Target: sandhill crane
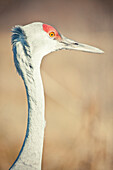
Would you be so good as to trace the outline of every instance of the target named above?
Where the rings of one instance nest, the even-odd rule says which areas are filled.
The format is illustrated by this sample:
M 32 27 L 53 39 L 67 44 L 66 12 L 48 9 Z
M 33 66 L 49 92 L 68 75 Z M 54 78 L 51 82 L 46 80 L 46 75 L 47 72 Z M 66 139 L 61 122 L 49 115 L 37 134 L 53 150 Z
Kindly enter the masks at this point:
M 14 59 L 15 65 L 18 72 L 21 76 L 24 82 L 26 90 L 27 95 L 28 107 L 28 117 L 26 133 L 24 141 L 21 149 L 18 156 L 13 164 L 10 168 L 10 169 L 19 170 L 41 170 L 42 153 L 43 149 L 44 131 L 45 126 L 44 111 L 44 93 L 42 81 L 40 71 L 40 67 L 41 61 L 43 57 L 51 52 L 58 50 L 66 49 L 67 50 L 78 50 L 95 53 L 103 53 L 103 51 L 97 48 L 87 45 L 76 42 L 65 37 L 59 33 L 56 29 L 51 26 L 50 25 L 39 22 L 35 22 L 24 26 L 15 26 L 12 30 L 12 40 Z

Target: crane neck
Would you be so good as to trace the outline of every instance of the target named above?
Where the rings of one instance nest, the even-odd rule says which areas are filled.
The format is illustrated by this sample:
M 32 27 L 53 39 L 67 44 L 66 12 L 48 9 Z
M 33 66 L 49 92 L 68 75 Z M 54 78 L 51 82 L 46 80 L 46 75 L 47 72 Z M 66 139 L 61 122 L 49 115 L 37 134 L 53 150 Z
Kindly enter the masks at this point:
M 40 71 L 40 64 L 43 57 L 42 53 L 38 51 L 38 52 L 33 50 L 33 46 L 31 42 L 31 39 L 29 39 L 30 36 L 24 31 L 23 27 L 19 26 L 17 26 L 11 31 L 13 32 L 12 37 L 13 50 L 14 58 L 15 65 L 18 72 L 21 76 L 24 82 L 27 96 L 28 106 L 28 115 L 26 133 L 24 141 L 22 147 L 18 156 L 13 164 L 10 169 L 19 170 L 37 170 L 35 169 L 41 170 L 42 152 L 43 148 L 44 130 L 45 125 L 44 112 L 44 93 L 42 81 Z
M 26 90 L 27 95 L 28 107 L 28 115 L 27 124 L 26 135 L 24 140 L 23 145 L 19 154 L 15 162 L 14 166 L 14 170 L 21 170 L 19 169 L 26 170 L 34 170 L 36 169 L 41 170 L 42 154 L 43 149 L 44 131 L 45 126 L 44 109 L 44 93 L 42 81 L 40 71 L 40 63 L 37 68 L 36 66 L 35 68 L 35 64 L 33 70 L 29 73 L 23 75 L 23 78 Z

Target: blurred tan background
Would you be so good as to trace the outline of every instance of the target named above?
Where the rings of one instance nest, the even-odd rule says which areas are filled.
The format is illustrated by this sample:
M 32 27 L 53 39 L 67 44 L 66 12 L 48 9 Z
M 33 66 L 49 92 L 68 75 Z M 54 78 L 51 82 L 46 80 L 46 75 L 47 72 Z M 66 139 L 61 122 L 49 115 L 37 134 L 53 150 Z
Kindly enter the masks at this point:
M 17 156 L 22 144 L 25 134 L 27 115 L 27 106 L 25 90 L 22 80 L 18 75 L 14 66 L 13 57 L 11 48 L 10 38 L 11 34 L 10 30 L 15 25 L 21 25 L 36 21 L 41 21 L 53 25 L 64 35 L 77 41 L 95 46 L 105 51 L 103 55 L 71 51 L 60 51 L 50 54 L 43 59 L 41 69 L 45 92 L 46 106 L 46 111 L 45 115 L 47 123 L 45 133 L 45 137 L 43 159 L 43 170 L 113 170 L 113 59 L 112 55 L 113 51 L 113 0 L 59 0 L 55 1 L 51 0 L 0 0 L 0 170 L 7 170 L 11 165 Z

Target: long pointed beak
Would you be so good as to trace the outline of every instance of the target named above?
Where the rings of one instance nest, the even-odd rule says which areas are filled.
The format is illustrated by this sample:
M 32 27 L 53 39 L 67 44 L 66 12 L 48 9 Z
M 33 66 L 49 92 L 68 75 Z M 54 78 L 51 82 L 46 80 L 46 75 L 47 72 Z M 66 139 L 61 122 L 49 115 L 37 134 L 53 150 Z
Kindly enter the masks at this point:
M 77 42 L 74 41 L 63 36 L 62 35 L 62 40 L 61 41 L 63 50 L 64 49 L 65 49 L 69 50 L 67 49 L 72 50 L 78 50 L 87 52 L 96 53 L 103 53 L 105 52 L 95 47 L 88 45 Z

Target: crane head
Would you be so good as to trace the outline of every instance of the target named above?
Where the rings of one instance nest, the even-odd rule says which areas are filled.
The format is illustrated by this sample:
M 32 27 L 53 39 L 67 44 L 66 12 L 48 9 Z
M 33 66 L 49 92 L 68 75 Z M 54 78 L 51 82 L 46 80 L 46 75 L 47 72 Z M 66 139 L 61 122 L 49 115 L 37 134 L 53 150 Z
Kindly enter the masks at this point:
M 40 63 L 40 62 L 43 57 L 51 52 L 64 49 L 69 50 L 77 50 L 95 53 L 103 53 L 103 51 L 95 47 L 77 42 L 73 40 L 67 38 L 62 35 L 53 27 L 47 24 L 45 24 L 40 22 L 36 22 L 23 26 L 15 26 L 12 30 L 13 34 L 12 35 L 12 39 L 13 49 L 15 64 L 19 73 L 21 74 L 23 68 L 26 68 L 26 65 L 30 65 L 28 64 L 31 63 L 31 59 L 30 61 L 29 58 L 32 58 L 33 63 Z M 22 64 L 24 63 L 29 63 L 25 65 Z M 28 56 L 30 57 L 25 57 Z

